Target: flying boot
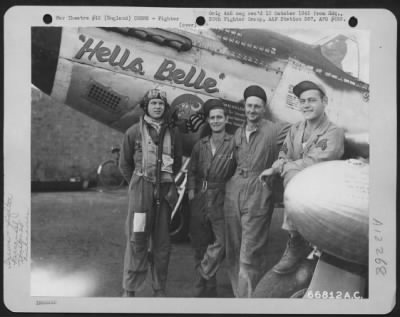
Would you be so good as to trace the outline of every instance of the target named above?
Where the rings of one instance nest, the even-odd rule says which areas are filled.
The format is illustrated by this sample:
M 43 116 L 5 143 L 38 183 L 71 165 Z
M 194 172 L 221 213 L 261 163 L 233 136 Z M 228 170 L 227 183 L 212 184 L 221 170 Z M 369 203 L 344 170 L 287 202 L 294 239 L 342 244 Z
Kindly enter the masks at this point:
M 298 267 L 301 263 L 304 258 L 312 251 L 312 249 L 308 242 L 297 232 L 289 232 L 289 239 L 286 248 L 283 255 L 280 260 L 273 268 L 273 272 L 280 274 L 288 274 L 294 272 Z

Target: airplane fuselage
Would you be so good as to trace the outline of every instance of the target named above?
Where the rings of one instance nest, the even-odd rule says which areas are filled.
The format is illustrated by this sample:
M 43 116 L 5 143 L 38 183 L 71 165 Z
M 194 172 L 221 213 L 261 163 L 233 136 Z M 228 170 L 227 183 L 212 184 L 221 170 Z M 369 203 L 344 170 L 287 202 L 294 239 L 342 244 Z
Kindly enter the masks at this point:
M 157 87 L 166 91 L 171 108 L 178 111 L 179 118 L 184 120 L 201 110 L 204 102 L 210 98 L 220 98 L 225 105 L 229 116 L 228 130 L 232 131 L 244 122 L 243 91 L 247 86 L 255 84 L 262 86 L 267 93 L 269 110 L 266 115 L 273 119 L 293 123 L 303 119 L 296 99 L 291 90 L 296 83 L 305 79 L 316 80 L 325 86 L 329 97 L 327 112 L 330 119 L 345 129 L 349 151 L 354 155 L 368 156 L 368 98 L 366 89 L 360 88 L 359 81 L 350 86 L 351 78 L 339 70 L 334 75 L 332 63 L 326 60 L 326 67 L 330 72 L 320 69 L 322 59 L 312 50 L 308 59 L 314 54 L 318 63 L 313 68 L 301 61 L 310 47 L 303 43 L 278 37 L 276 33 L 263 30 L 253 31 L 257 34 L 267 34 L 265 46 L 250 41 L 237 42 L 238 32 L 219 30 L 203 33 L 180 30 L 96 28 L 32 28 L 33 84 L 57 100 L 111 127 L 123 132 L 138 120 L 143 113 L 138 105 L 147 90 Z M 190 154 L 191 148 L 203 133 L 201 129 L 194 133 L 183 133 L 182 137 L 186 156 Z M 290 56 L 296 45 L 300 57 Z

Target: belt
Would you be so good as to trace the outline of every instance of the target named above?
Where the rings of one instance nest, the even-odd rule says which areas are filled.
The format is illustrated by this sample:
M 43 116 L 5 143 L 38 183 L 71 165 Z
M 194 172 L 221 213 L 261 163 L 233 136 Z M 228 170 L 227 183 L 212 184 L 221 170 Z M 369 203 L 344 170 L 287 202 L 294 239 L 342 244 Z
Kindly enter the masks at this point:
M 162 183 L 165 182 L 173 182 L 173 178 L 172 174 L 164 171 L 161 171 L 161 176 L 160 180 Z M 144 176 L 145 178 L 146 179 L 152 182 L 155 182 L 155 177 L 150 177 L 146 175 L 145 174 L 142 169 L 135 169 L 133 173 L 134 174 L 138 176 Z
M 244 169 L 238 168 L 235 174 L 242 176 L 244 178 L 246 178 L 252 176 L 257 176 L 261 174 L 262 170 L 258 171 L 251 171 Z
M 206 180 L 202 180 L 201 183 L 198 183 L 198 188 L 200 187 L 202 192 L 204 192 L 208 189 L 224 189 L 226 183 L 224 182 L 210 182 Z

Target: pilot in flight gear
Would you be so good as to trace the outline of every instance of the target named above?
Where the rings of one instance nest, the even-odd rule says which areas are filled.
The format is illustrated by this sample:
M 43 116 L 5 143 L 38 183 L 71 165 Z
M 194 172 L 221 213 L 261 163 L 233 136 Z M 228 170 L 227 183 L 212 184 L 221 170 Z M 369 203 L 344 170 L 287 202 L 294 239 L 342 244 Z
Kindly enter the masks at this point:
M 173 176 L 179 171 L 182 160 L 182 147 L 180 138 L 176 136 L 176 131 L 168 126 L 168 105 L 165 92 L 157 89 L 152 89 L 145 94 L 141 106 L 145 112 L 140 121 L 128 129 L 124 136 L 119 164 L 121 172 L 129 184 L 128 194 L 129 198 L 128 211 L 126 226 L 127 243 L 125 252 L 123 276 L 123 296 L 131 297 L 144 286 L 149 265 L 152 273 L 152 285 L 155 296 L 165 296 L 166 283 L 170 252 L 169 226 L 170 212 L 177 200 L 177 194 Z
M 223 207 L 226 180 L 233 175 L 234 163 L 232 157 L 233 147 L 232 136 L 226 133 L 225 128 L 228 119 L 222 102 L 218 99 L 208 99 L 203 107 L 206 118 L 211 130 L 211 135 L 203 137 L 194 146 L 188 171 L 188 188 L 191 212 L 190 231 L 191 240 L 195 251 L 195 264 L 198 274 L 195 286 L 195 297 L 217 297 L 216 273 L 225 257 L 225 235 Z
M 327 103 L 327 96 L 324 88 L 310 81 L 302 81 L 292 88 L 294 93 L 298 98 L 303 112 L 304 120 L 293 125 L 290 130 L 279 153 L 279 159 L 274 163 L 270 169 L 263 172 L 260 176 L 261 181 L 266 176 L 270 176 L 278 173 L 284 178 L 284 188 L 292 178 L 300 171 L 311 165 L 324 161 L 341 159 L 344 151 L 344 134 L 343 130 L 332 123 L 328 120 L 325 110 Z M 294 225 L 287 216 L 286 211 L 284 215 L 283 229 L 289 231 L 289 238 L 286 249 L 280 261 L 274 266 L 273 271 L 279 274 L 286 274 L 295 271 L 303 259 L 310 253 L 311 249 L 309 245 L 299 233 Z
M 227 268 L 233 291 L 236 297 L 251 297 L 257 284 L 268 268 L 267 263 L 268 256 L 267 249 L 269 230 L 273 209 L 272 188 L 263 186 L 258 177 L 262 170 L 270 167 L 278 156 L 279 147 L 282 143 L 290 126 L 286 123 L 277 123 L 264 119 L 267 103 L 266 92 L 260 86 L 249 86 L 244 92 L 246 121 L 244 125 L 236 130 L 234 137 L 234 156 L 237 166 L 233 177 L 227 182 L 224 205 L 226 229 L 226 254 Z

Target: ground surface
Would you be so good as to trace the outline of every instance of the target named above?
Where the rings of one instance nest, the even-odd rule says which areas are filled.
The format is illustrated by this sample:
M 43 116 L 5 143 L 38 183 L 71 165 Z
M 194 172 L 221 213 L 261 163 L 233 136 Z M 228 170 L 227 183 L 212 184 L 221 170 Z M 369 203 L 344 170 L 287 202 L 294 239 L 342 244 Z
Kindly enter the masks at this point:
M 126 189 L 110 192 L 99 192 L 95 190 L 76 192 L 32 193 L 32 225 L 31 229 L 32 247 L 31 251 L 32 261 L 31 295 L 64 296 L 117 297 L 121 295 L 121 281 L 123 265 L 123 257 L 125 245 L 124 228 L 127 206 Z M 168 297 L 192 297 L 195 276 L 193 253 L 189 242 L 173 244 L 170 262 L 167 289 Z M 280 258 L 286 243 L 286 233 L 280 229 L 283 214 L 281 209 L 276 209 L 273 215 L 268 253 L 270 254 L 269 268 L 273 266 Z M 219 297 L 234 297 L 226 272 L 224 265 L 217 275 Z M 136 295 L 144 297 L 151 296 L 152 292 L 148 279 L 145 288 Z

